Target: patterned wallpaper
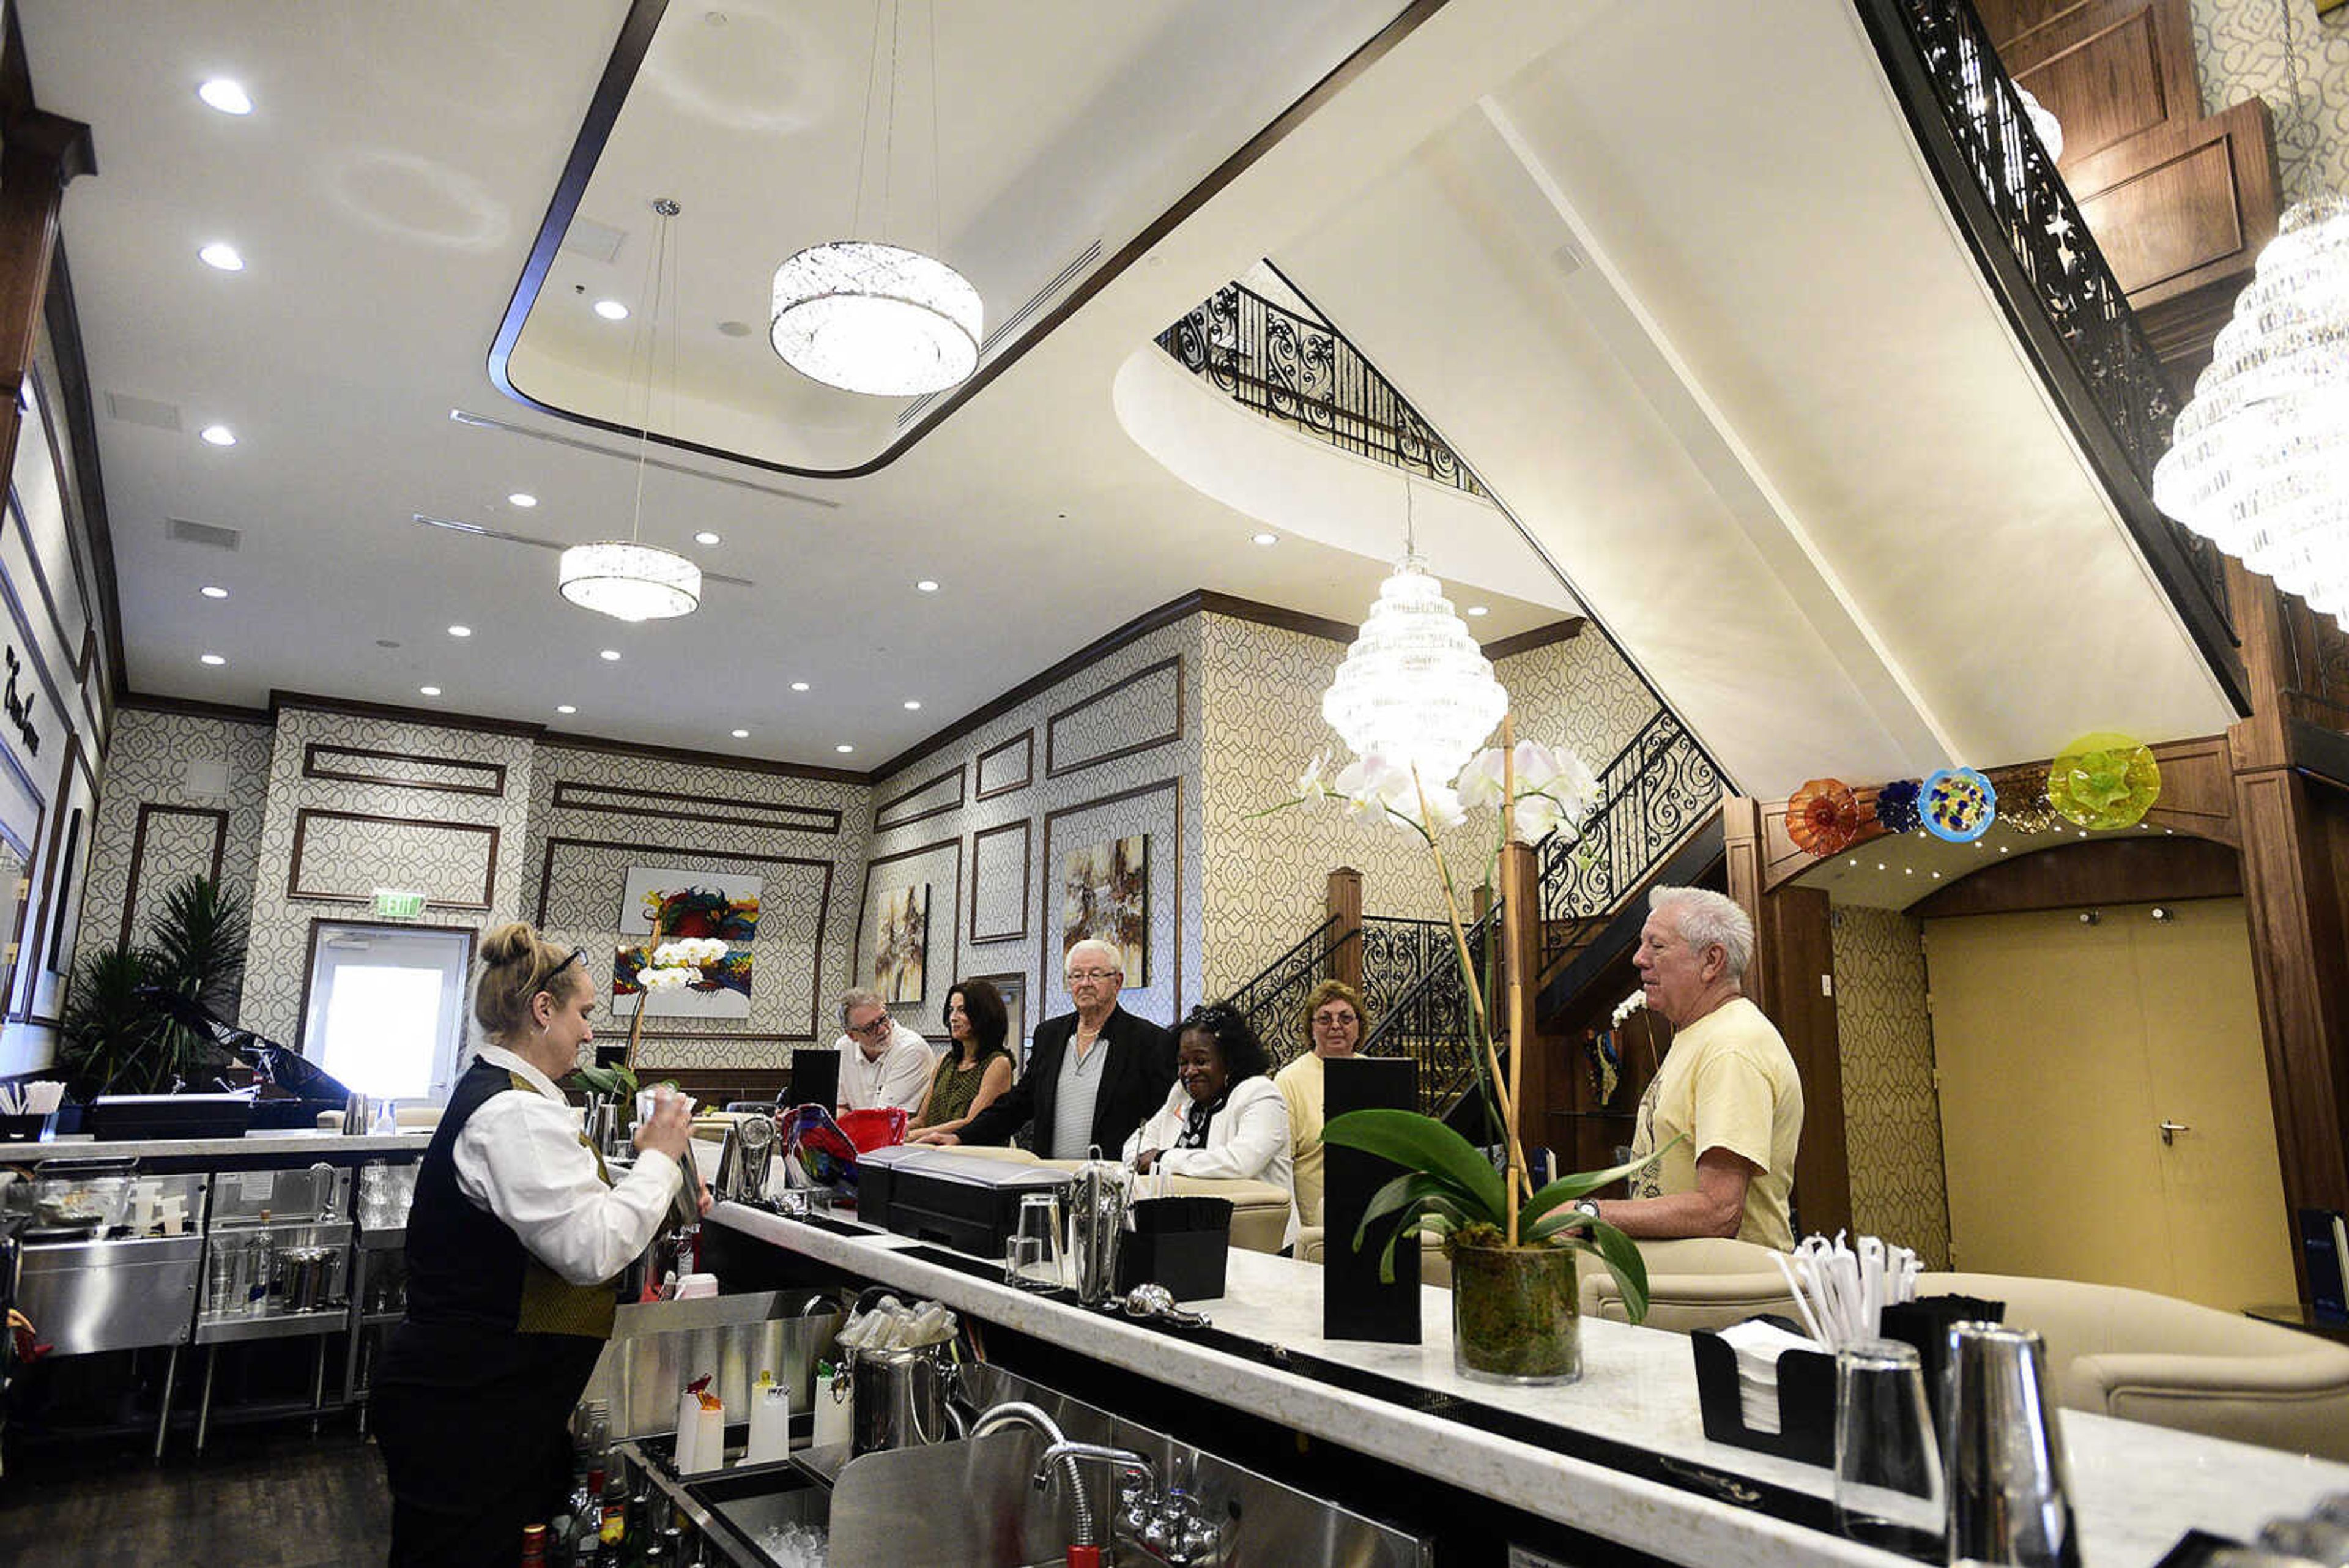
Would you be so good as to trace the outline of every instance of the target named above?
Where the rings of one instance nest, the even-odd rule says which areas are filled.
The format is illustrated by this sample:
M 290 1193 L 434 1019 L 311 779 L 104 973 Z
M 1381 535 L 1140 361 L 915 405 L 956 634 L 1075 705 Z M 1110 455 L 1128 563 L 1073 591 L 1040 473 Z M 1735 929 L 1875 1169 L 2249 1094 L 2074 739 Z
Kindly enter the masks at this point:
M 2349 10 L 2320 21 L 2310 0 L 2191 0 L 2190 15 L 2205 107 L 2215 111 L 2256 95 L 2267 98 L 2273 118 L 2285 203 L 2329 191 L 2349 191 Z M 2294 106 L 2285 40 L 2284 5 L 2290 7 L 2290 32 L 2298 54 L 2299 102 Z
M 1320 716 L 1320 699 L 1345 651 L 1332 640 L 1219 615 L 1204 617 L 1203 771 L 1206 812 L 1205 853 L 1206 995 L 1219 995 L 1245 982 L 1324 919 L 1327 872 L 1345 865 L 1362 871 L 1364 912 L 1376 916 L 1436 918 L 1444 913 L 1441 886 L 1422 840 L 1399 826 L 1349 821 L 1333 806 L 1250 815 L 1285 798 L 1310 756 L 1327 751 L 1334 769 L 1350 755 Z M 1572 747 L 1594 771 L 1603 767 L 1656 711 L 1655 701 L 1603 635 L 1588 627 L 1581 635 L 1504 659 L 1495 672 L 1512 694 L 1520 735 Z M 1461 897 L 1483 879 L 1492 850 L 1490 815 L 1480 814 L 1444 842 Z
M 1070 1008 L 1059 961 L 1059 859 L 1071 849 L 1107 838 L 1145 833 L 1150 838 L 1151 983 L 1126 992 L 1123 1007 L 1162 1023 L 1177 1018 L 1201 996 L 1201 622 L 1197 615 L 1156 629 L 874 785 L 873 799 L 886 802 L 963 763 L 977 782 L 978 757 L 1033 732 L 1031 782 L 981 800 L 971 783 L 961 807 L 873 835 L 870 856 L 875 860 L 951 840 L 960 884 L 960 913 L 949 940 L 941 920 L 956 885 L 943 851 L 884 865 L 866 880 L 877 888 L 918 866 L 932 884 L 931 972 L 971 976 L 1018 973 L 1027 985 L 1026 1027 Z M 969 917 L 975 898 L 982 910 L 981 933 L 1004 928 L 1006 888 L 1000 881 L 974 886 L 972 840 L 978 831 L 1029 823 L 1029 895 L 1024 934 L 973 942 Z M 979 868 L 990 877 L 1017 878 L 1019 833 L 989 837 Z M 921 1005 L 895 1010 L 905 1025 L 936 1035 L 944 986 L 932 982 Z M 1179 655 L 1181 735 L 1168 736 L 1176 709 L 1173 670 L 1109 690 Z M 1019 777 L 1017 745 L 988 765 L 986 784 Z M 1046 778 L 1046 731 L 1060 714 L 1053 763 L 1060 776 Z M 869 964 L 869 941 L 859 950 L 859 962 Z
M 90 822 L 91 853 L 83 888 L 77 954 L 112 944 L 120 937 L 123 907 L 131 891 L 132 854 L 142 804 L 226 812 L 222 860 L 222 885 L 250 901 L 259 858 L 273 732 L 269 725 L 125 707 L 119 711 L 107 763 L 105 784 Z M 171 813 L 150 813 L 137 894 L 133 942 L 152 940 L 148 914 L 177 877 L 209 870 L 212 834 L 200 818 Z M 225 769 L 226 795 L 193 793 L 189 786 L 191 766 L 204 774 L 207 764 Z M 174 854 L 172 845 L 182 838 L 191 840 Z
M 1897 910 L 1839 904 L 1834 912 L 1833 955 L 1853 1223 L 1858 1231 L 1915 1248 L 1927 1268 L 1948 1268 L 1949 1238 L 1946 1186 L 1920 921 Z
M 523 857 L 532 784 L 533 742 L 524 737 L 289 707 L 280 711 L 272 747 L 253 902 L 252 936 L 239 1023 L 265 1036 L 298 1048 L 311 923 L 317 919 L 376 920 L 366 900 L 378 873 L 386 886 L 422 886 L 437 898 L 478 902 L 485 870 L 489 875 L 489 909 L 429 906 L 415 924 L 487 928 L 525 913 Z M 313 742 L 504 767 L 504 792 L 493 795 L 304 776 L 305 753 Z M 301 839 L 326 833 L 326 844 L 296 865 L 297 826 Z M 444 823 L 497 829 L 493 854 L 486 833 L 446 831 Z M 300 888 L 343 895 L 337 898 L 288 896 L 298 876 Z M 415 765 L 377 760 L 381 768 L 410 777 Z M 345 757 L 333 771 L 363 772 L 365 762 Z
M 623 884 L 629 866 L 666 866 L 760 876 L 763 883 L 749 1018 L 737 1021 L 649 1016 L 639 1048 L 639 1064 L 662 1069 L 784 1066 L 793 1044 L 833 1037 L 832 999 L 844 984 L 854 929 L 857 877 L 865 858 L 872 792 L 860 785 L 606 753 L 540 747 L 532 761 L 528 836 L 518 861 L 523 918 L 536 919 L 542 877 L 546 880 L 546 935 L 563 946 L 584 946 L 599 961 L 598 983 L 607 988 Z M 774 814 L 776 806 L 803 808 L 812 815 Z M 624 1038 L 626 1022 L 614 1018 L 608 1027 Z M 724 823 L 696 820 L 704 815 L 735 817 Z

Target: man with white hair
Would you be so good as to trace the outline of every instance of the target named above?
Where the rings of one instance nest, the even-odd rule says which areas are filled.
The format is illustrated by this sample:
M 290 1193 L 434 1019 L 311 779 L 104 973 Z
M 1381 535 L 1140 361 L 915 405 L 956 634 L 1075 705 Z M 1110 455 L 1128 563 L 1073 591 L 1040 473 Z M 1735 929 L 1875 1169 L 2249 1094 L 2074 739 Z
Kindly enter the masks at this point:
M 1670 1050 L 1640 1105 L 1632 1151 L 1636 1158 L 1671 1144 L 1661 1161 L 1630 1179 L 1631 1198 L 1600 1202 L 1583 1200 L 1599 1217 L 1634 1238 L 1733 1237 L 1787 1251 L 1793 1247 L 1789 1199 L 1805 1106 L 1795 1064 L 1780 1033 L 1741 991 L 1755 941 L 1751 919 L 1734 901 L 1718 893 L 1690 888 L 1655 888 L 1635 958 L 1647 1006 L 1674 1028 Z
M 840 1057 L 837 1115 L 854 1109 L 902 1108 L 918 1117 L 927 1097 L 939 1056 L 921 1035 L 894 1020 L 879 992 L 869 989 L 853 989 L 841 996 L 840 1013 L 843 1033 L 837 1043 Z
M 1002 1145 L 1025 1124 L 1034 1122 L 1029 1147 L 1040 1158 L 1082 1158 L 1095 1147 L 1114 1160 L 1129 1135 L 1166 1101 L 1174 1079 L 1174 1043 L 1166 1031 L 1118 1007 L 1123 975 L 1117 948 L 1089 938 L 1069 947 L 1064 958 L 1064 975 L 1075 1011 L 1044 1021 L 1035 1028 L 1027 1070 L 1016 1084 L 955 1133 L 924 1134 L 916 1140 L 943 1144 Z

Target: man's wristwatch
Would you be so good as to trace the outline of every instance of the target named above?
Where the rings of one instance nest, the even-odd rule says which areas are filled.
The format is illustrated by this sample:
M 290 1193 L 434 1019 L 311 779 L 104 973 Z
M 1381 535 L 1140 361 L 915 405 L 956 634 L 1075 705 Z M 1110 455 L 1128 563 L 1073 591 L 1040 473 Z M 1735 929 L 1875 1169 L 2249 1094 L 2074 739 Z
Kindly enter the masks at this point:
M 1571 1208 L 1595 1220 L 1599 1219 L 1600 1212 L 1598 1201 L 1588 1198 L 1583 1198 L 1572 1201 Z

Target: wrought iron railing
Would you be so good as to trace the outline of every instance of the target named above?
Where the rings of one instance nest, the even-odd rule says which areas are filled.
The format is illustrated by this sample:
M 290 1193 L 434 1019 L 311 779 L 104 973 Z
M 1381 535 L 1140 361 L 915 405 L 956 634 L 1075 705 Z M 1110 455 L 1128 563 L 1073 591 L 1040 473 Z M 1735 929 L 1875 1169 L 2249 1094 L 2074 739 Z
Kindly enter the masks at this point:
M 2074 201 L 2025 117 L 2015 89 L 1970 0 L 1855 0 L 1932 161 L 1940 150 L 1923 120 L 1915 89 L 1920 67 L 1940 127 L 1958 150 L 1973 190 L 1989 208 L 1989 227 L 2012 257 L 2092 404 L 2135 477 L 2142 502 L 2132 520 L 2155 520 L 2178 549 L 2194 590 L 2231 646 L 2234 639 L 2222 558 L 2209 543 L 2150 508 L 2152 466 L 2167 449 L 2178 406 L 2168 376 Z M 1989 238 L 1952 192 L 1952 205 L 1980 250 Z
M 1474 495 L 1486 493 L 1451 448 L 1438 439 L 1391 383 L 1326 323 L 1295 314 L 1235 283 L 1226 286 L 1161 333 L 1155 341 L 1177 362 L 1242 404 L 1347 452 L 1407 469 Z
M 1434 964 L 1454 961 L 1449 922 L 1442 919 L 1365 917 L 1362 922 L 1362 989 L 1371 1025 L 1393 1010 L 1407 991 Z
M 1543 969 L 1568 951 L 1598 923 L 1609 919 L 1716 805 L 1723 793 L 1721 775 L 1702 749 L 1669 711 L 1658 711 L 1599 774 L 1599 805 L 1576 837 L 1554 833 L 1538 846 Z
M 1361 940 L 1359 929 L 1340 930 L 1340 919 L 1334 913 L 1229 997 L 1228 1003 L 1245 1015 L 1277 1065 L 1284 1064 L 1301 1050 L 1301 1037 L 1296 1024 L 1307 997 L 1316 984 L 1331 973 L 1333 962 L 1345 947 Z
M 1409 1056 L 1417 1062 L 1420 1107 L 1432 1116 L 1446 1110 L 1475 1080 L 1476 1033 L 1474 1004 L 1460 969 L 1448 922 L 1435 922 L 1444 937 L 1441 951 L 1376 1016 L 1359 1050 L 1366 1055 Z M 1498 900 L 1468 929 L 1464 934 L 1480 988 L 1486 984 L 1487 945 L 1495 940 L 1505 906 Z

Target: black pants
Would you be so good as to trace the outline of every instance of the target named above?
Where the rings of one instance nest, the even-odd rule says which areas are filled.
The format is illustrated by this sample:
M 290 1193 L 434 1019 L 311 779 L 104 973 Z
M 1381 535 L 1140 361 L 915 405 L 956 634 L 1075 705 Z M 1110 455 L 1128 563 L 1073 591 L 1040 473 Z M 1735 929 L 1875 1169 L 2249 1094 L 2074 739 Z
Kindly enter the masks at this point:
M 546 1521 L 560 1511 L 570 1478 L 569 1417 L 594 1370 L 604 1342 L 581 1336 L 515 1334 L 476 1326 L 401 1323 L 391 1336 L 375 1379 L 371 1417 L 393 1501 L 390 1568 L 512 1568 L 525 1524 Z

